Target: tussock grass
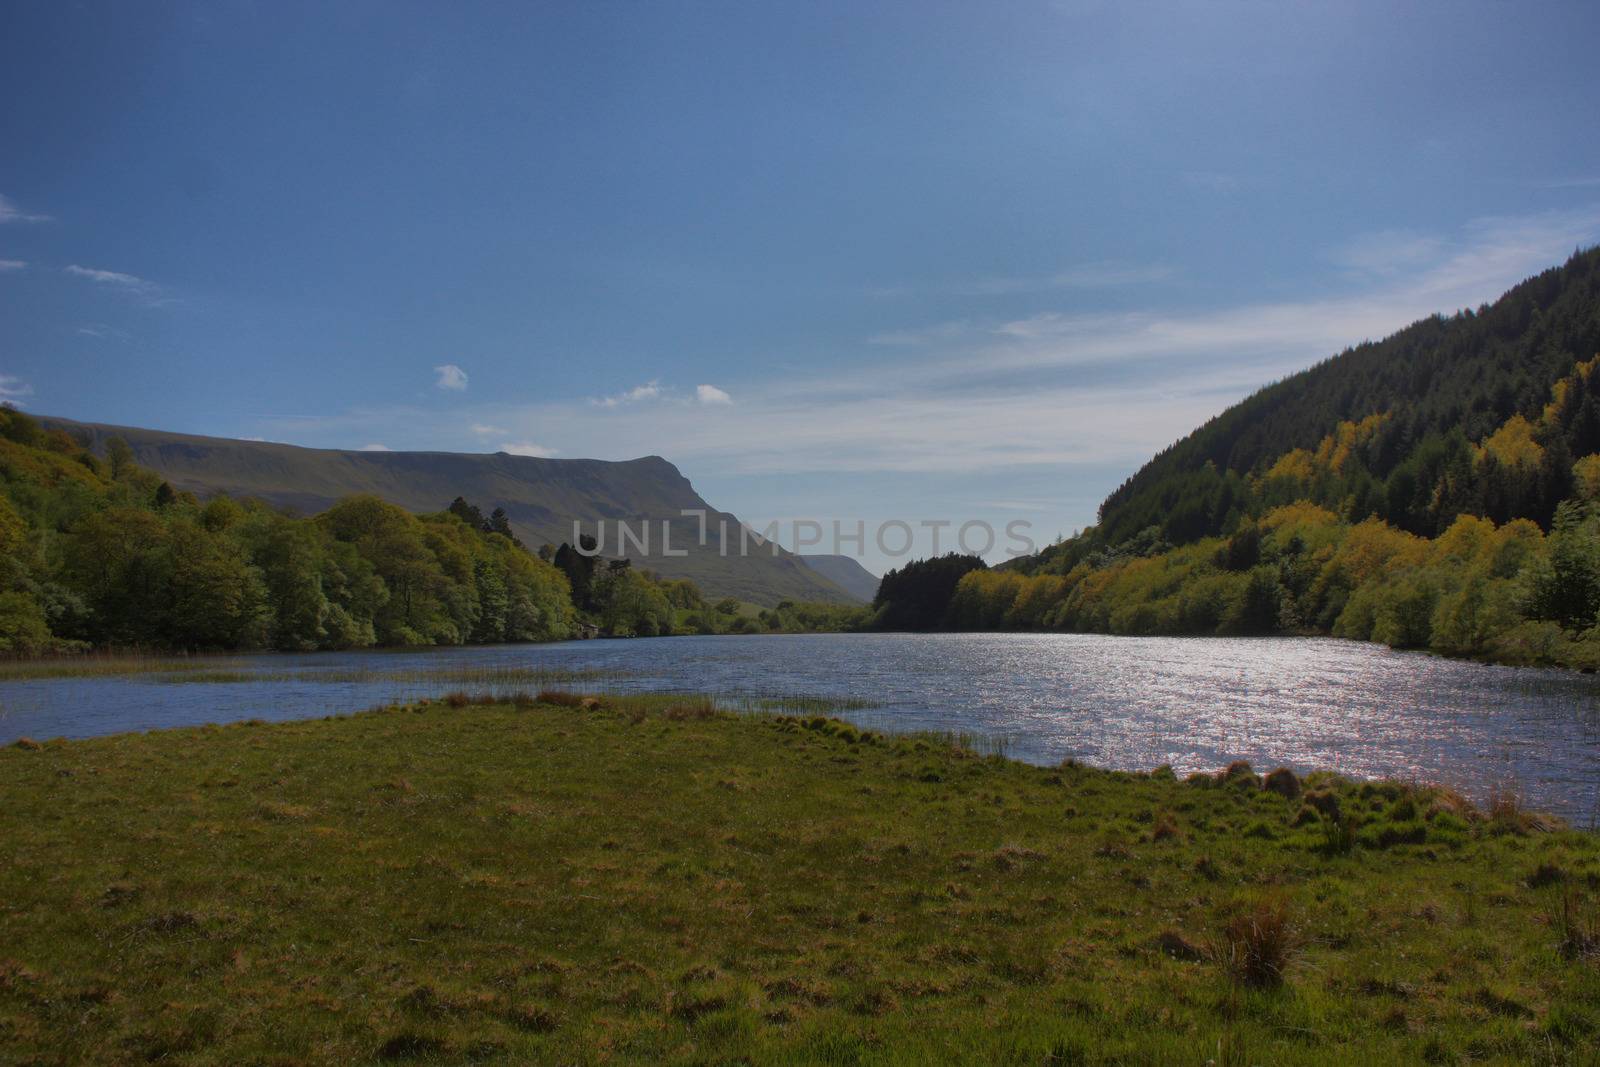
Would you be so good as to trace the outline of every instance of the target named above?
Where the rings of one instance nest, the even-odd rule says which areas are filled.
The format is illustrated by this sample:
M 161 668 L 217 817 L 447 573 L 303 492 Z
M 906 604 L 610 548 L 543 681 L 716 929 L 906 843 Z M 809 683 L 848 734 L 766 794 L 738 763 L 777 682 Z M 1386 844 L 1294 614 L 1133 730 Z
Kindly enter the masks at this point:
M 176 730 L 0 750 L 0 1061 L 31 1062 L 1079 1063 L 1585 1062 L 1600 1031 L 1600 842 L 1564 827 L 1514 834 L 1438 789 L 1310 776 L 1293 800 L 1249 775 L 1116 774 L 1070 764 L 1045 769 L 987 755 L 946 736 L 889 736 L 822 715 L 754 714 L 687 694 L 589 694 L 551 687 L 400 705 L 325 720 Z M 1324 851 L 1324 827 L 1360 827 L 1337 855 Z
M 1286 903 L 1280 899 L 1258 901 L 1241 913 L 1229 918 L 1212 953 L 1232 981 L 1251 987 L 1264 988 L 1280 985 L 1286 978 L 1289 967 L 1298 954 L 1302 941 L 1301 935 Z

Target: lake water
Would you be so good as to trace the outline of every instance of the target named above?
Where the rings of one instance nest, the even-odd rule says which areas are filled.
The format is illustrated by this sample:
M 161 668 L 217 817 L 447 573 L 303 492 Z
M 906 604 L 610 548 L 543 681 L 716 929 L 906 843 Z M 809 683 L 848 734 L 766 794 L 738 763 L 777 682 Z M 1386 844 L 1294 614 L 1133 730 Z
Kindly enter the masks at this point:
M 180 675 L 0 682 L 0 739 L 70 737 L 254 718 L 270 720 L 318 716 L 479 686 L 461 680 L 476 671 L 534 668 L 618 672 L 568 688 L 707 692 L 730 697 L 813 696 L 869 699 L 881 706 L 840 715 L 872 728 L 953 730 L 1003 739 L 1008 755 L 1048 765 L 1070 757 L 1101 766 L 1145 771 L 1167 762 L 1181 773 L 1247 759 L 1258 767 L 1326 768 L 1354 776 L 1417 779 L 1447 784 L 1481 800 L 1493 785 L 1512 785 L 1531 804 L 1589 826 L 1600 811 L 1600 676 L 1506 668 L 1446 660 L 1332 639 L 1121 638 L 1090 635 L 883 634 L 672 638 L 416 651 L 229 657 L 225 667 L 262 681 L 174 681 Z

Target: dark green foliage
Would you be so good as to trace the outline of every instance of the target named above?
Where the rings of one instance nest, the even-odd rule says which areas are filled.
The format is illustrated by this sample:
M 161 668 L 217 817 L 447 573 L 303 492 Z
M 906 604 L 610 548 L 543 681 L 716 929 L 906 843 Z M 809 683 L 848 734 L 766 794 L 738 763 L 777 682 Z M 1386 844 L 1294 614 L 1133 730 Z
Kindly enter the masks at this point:
M 582 553 L 564 541 L 553 556 L 554 565 L 565 574 L 569 582 L 573 601 L 582 610 L 591 610 L 593 606 L 591 587 L 598 562 L 596 554 L 597 543 L 594 538 L 584 534 L 580 538 Z
M 1555 517 L 1548 556 L 1535 562 L 1530 575 L 1532 617 L 1558 622 L 1566 629 L 1583 629 L 1600 623 L 1600 512 L 1594 504 L 1581 505 L 1574 500 L 1561 504 Z
M 518 547 L 522 547 L 522 542 L 516 537 L 511 528 L 508 516 L 504 508 L 496 507 L 489 518 L 487 525 L 487 531 L 505 537 Z
M 488 530 L 487 522 L 478 507 L 469 503 L 462 496 L 457 496 L 451 503 L 447 510 L 475 529 Z
M 754 624 L 747 617 L 735 617 L 730 625 L 730 632 L 754 632 L 763 631 L 797 633 L 844 632 L 862 629 L 871 615 L 867 608 L 829 602 L 802 602 L 784 601 L 774 609 L 760 611 Z
M 943 556 L 909 563 L 903 567 L 892 570 L 883 577 L 873 604 L 875 613 L 874 628 L 885 630 L 928 631 L 947 625 L 948 609 L 957 586 L 963 576 L 973 571 L 986 569 L 986 564 L 979 557 L 952 552 Z
M 1266 634 L 1278 631 L 1281 607 L 1281 589 L 1276 568 L 1265 564 L 1252 569 L 1242 595 L 1222 620 L 1222 630 L 1238 634 Z

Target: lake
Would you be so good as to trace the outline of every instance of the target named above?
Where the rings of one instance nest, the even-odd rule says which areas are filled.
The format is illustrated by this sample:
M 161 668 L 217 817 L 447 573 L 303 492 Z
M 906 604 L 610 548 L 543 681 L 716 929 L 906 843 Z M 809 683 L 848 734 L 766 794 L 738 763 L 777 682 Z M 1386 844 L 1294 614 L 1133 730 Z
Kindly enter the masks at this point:
M 670 638 L 406 651 L 227 657 L 213 671 L 0 682 L 0 739 L 70 737 L 257 718 L 271 720 L 318 716 L 482 686 L 471 679 L 540 671 L 601 672 L 564 685 L 583 690 L 682 690 L 739 698 L 814 696 L 876 701 L 877 707 L 838 713 L 865 726 L 890 730 L 945 729 L 1000 740 L 1010 756 L 1049 765 L 1070 757 L 1103 767 L 1142 770 L 1170 763 L 1179 773 L 1217 768 L 1238 757 L 1265 768 L 1332 769 L 1355 777 L 1416 779 L 1447 784 L 1481 800 L 1496 785 L 1516 788 L 1528 804 L 1589 826 L 1600 812 L 1600 677 L 1466 663 L 1332 639 L 1129 638 L 1092 635 L 946 634 L 834 634 Z M 534 681 L 499 688 L 539 688 Z

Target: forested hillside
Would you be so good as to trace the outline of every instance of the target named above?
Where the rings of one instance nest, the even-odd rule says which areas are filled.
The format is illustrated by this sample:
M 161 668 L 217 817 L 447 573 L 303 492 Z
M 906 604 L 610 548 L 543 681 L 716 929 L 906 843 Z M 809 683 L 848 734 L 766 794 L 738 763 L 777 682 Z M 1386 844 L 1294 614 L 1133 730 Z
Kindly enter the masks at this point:
M 659 577 L 622 559 L 600 559 L 563 545 L 531 551 L 520 542 L 503 510 L 486 515 L 460 496 L 442 511 L 417 515 L 369 493 L 342 498 L 314 518 L 300 518 L 259 500 L 216 495 L 204 501 L 135 463 L 131 448 L 118 438 L 106 438 L 102 455 L 61 429 L 47 429 L 25 413 L 0 407 L 0 654 L 23 655 L 101 648 L 208 650 L 296 650 L 557 640 L 587 632 L 621 636 L 841 627 L 853 609 L 789 603 L 753 616 L 731 597 L 711 604 L 692 581 Z
M 1269 477 L 1274 469 L 1302 476 L 1294 491 L 1355 523 L 1373 516 L 1408 532 L 1436 537 L 1461 513 L 1485 515 L 1500 523 L 1521 516 L 1548 528 L 1557 504 L 1569 494 L 1571 460 L 1600 451 L 1600 398 L 1593 397 L 1588 375 L 1574 375 L 1574 364 L 1600 354 L 1600 249 L 1591 249 L 1511 290 L 1490 306 L 1418 322 L 1379 342 L 1361 345 L 1252 395 L 1156 456 L 1103 502 L 1095 544 L 1115 547 L 1153 528 L 1172 545 L 1232 531 L 1241 517 L 1256 515 L 1285 500 L 1285 486 Z M 1295 452 L 1316 450 L 1329 436 L 1336 437 L 1337 462 L 1310 471 Z M 1568 392 L 1555 395 L 1562 379 Z
M 877 617 L 908 628 L 1053 629 L 1130 634 L 1323 633 L 1509 662 L 1600 668 L 1600 250 L 1592 249 L 1515 288 L 1490 307 L 1415 324 L 1381 342 L 1360 346 L 1257 393 L 1157 456 L 1103 503 L 1100 524 L 1033 557 L 994 569 L 973 567 L 947 592 L 933 569 L 886 576 Z

